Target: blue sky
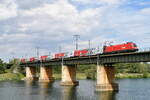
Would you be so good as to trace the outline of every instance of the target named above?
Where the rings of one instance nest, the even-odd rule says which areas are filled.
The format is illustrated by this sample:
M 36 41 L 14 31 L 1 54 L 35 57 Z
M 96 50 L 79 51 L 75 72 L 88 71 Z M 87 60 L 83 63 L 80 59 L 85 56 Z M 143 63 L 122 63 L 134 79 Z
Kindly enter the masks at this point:
M 128 41 L 132 41 L 136 43 L 141 48 L 150 47 L 150 0 L 0 0 L 0 57 L 6 61 L 14 56 L 18 58 L 25 57 L 29 57 L 36 56 L 36 47 L 40 47 L 40 55 L 44 55 L 50 52 L 54 53 L 58 52 L 58 48 L 61 44 L 63 51 L 72 51 L 75 47 L 73 39 L 74 34 L 80 34 L 79 47 L 80 49 L 88 47 L 88 40 L 91 40 L 92 46 L 93 47 L 101 46 L 105 41 L 113 41 L 114 44 L 127 42 Z

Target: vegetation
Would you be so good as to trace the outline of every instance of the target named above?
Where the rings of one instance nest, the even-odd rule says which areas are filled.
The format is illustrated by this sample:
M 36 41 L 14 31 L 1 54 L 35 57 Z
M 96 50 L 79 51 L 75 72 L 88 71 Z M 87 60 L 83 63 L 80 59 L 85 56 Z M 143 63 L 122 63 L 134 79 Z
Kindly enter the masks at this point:
M 12 59 L 9 63 L 9 64 L 13 64 L 12 65 L 8 71 L 12 73 L 22 73 L 22 69 L 23 70 L 20 66 L 19 67 L 20 61 L 19 59 Z
M 116 72 L 119 73 L 147 73 L 145 72 L 150 73 L 150 64 L 146 63 L 128 63 L 126 64 L 118 64 L 114 65 L 116 66 Z
M 148 63 L 128 63 L 122 64 L 123 63 L 119 64 L 116 64 L 114 65 L 116 70 L 116 74 L 115 77 L 118 78 L 150 78 L 150 64 Z M 79 73 L 83 73 L 81 74 L 85 73 L 86 78 L 89 79 L 96 79 L 96 65 L 80 65 L 79 67 L 78 65 L 77 72 Z M 77 78 L 79 78 L 78 75 Z
M 6 63 L 4 63 L 0 58 L 0 74 L 4 73 L 6 69 Z
M 20 73 L 3 73 L 5 74 L 0 74 L 0 81 L 9 80 L 20 80 L 25 76 Z
M 118 64 L 114 65 L 116 66 L 116 73 L 117 71 L 116 77 L 119 78 L 150 78 L 150 64 L 146 63 L 128 63 L 126 64 Z
M 87 80 L 88 79 L 96 79 L 96 65 L 79 65 L 77 68 L 77 73 L 84 73 L 84 74 Z M 79 76 L 79 78 L 80 78 L 80 77 Z
M 19 63 L 20 63 L 18 59 L 14 59 L 9 62 L 9 64 L 12 64 L 12 66 L 7 66 L 6 62 L 5 64 L 0 58 L 0 81 L 7 80 L 21 80 L 24 76 L 22 73 L 22 69 L 23 68 L 19 67 Z

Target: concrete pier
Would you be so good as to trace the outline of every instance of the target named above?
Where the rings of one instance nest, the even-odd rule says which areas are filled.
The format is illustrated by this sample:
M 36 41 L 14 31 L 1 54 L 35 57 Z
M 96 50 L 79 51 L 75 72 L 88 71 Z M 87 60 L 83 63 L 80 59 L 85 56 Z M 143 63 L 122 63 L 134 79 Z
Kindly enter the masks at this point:
M 36 68 L 34 67 L 26 67 L 26 76 L 25 80 L 32 80 L 30 81 L 35 80 L 37 79 L 36 76 Z
M 105 65 L 101 65 L 97 66 L 97 80 L 96 87 L 96 91 L 118 91 L 119 89 L 119 87 L 117 83 L 115 83 L 115 79 L 114 81 L 115 77 L 115 70 L 114 66 L 111 65 L 107 66 L 109 65 L 103 66 Z
M 40 75 L 39 82 L 53 82 L 54 80 L 53 76 L 52 67 L 46 67 L 42 66 L 41 68 L 40 66 Z
M 62 76 L 61 85 L 67 86 L 68 85 L 78 85 L 78 81 L 76 81 L 76 66 L 74 65 L 63 65 L 62 68 Z

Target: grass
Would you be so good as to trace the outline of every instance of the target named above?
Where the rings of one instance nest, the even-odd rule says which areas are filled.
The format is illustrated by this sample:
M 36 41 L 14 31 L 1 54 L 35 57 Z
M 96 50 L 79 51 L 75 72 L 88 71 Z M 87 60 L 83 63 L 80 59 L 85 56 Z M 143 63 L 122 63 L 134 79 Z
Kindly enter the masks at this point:
M 54 79 L 59 80 L 61 79 L 61 74 L 55 74 L 57 73 L 53 74 Z
M 87 77 L 85 73 L 77 73 L 77 76 L 76 76 L 78 80 L 82 80 L 87 78 L 85 77 Z
M 0 81 L 11 80 L 21 80 L 24 76 L 22 74 L 18 73 L 17 74 L 11 73 L 3 73 L 5 74 L 0 74 Z

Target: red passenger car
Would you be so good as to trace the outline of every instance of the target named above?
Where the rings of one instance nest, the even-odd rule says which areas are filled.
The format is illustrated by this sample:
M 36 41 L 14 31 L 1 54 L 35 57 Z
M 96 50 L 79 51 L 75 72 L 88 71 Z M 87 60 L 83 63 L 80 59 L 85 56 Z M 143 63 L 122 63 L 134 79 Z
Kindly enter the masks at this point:
M 24 59 L 23 57 L 20 61 L 22 62 L 20 63 L 25 63 L 26 61 L 25 57 Z
M 127 42 L 127 43 L 115 45 L 108 46 L 104 46 L 103 51 L 103 53 L 116 53 L 127 52 L 131 52 L 138 51 L 137 45 L 135 43 L 131 42 Z
M 37 60 L 35 57 L 32 57 L 28 59 L 30 60 L 28 61 L 33 62 Z
M 41 56 L 40 59 L 41 61 L 45 61 L 48 57 L 46 54 L 45 56 Z
M 82 50 L 75 50 L 74 52 L 74 56 L 87 56 L 88 54 L 88 49 L 84 49 Z
M 55 59 L 57 59 L 65 57 L 65 53 L 59 53 L 55 54 Z

